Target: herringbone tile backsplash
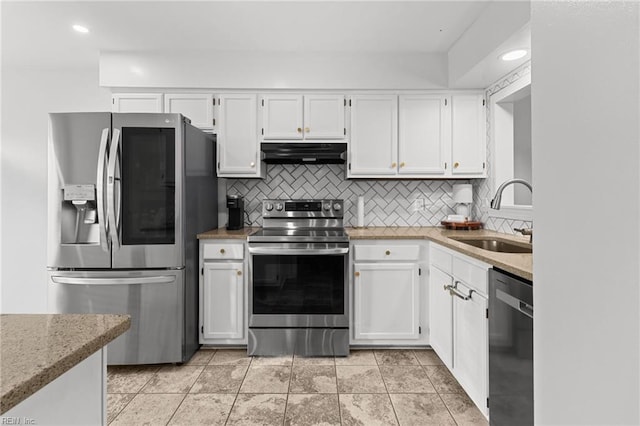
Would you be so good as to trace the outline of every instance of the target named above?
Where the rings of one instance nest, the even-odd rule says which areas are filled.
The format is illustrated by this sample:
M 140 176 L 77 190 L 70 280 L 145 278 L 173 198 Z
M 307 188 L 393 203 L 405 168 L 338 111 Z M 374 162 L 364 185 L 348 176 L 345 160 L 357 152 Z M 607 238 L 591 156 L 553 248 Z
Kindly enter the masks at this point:
M 237 194 L 245 196 L 245 209 L 254 225 L 261 226 L 261 201 L 266 198 L 276 199 L 331 198 L 343 199 L 345 204 L 344 226 L 355 226 L 357 218 L 357 197 L 363 194 L 365 201 L 365 226 L 436 226 L 449 214 L 454 214 L 455 204 L 452 200 L 452 184 L 457 183 L 465 183 L 469 181 L 424 180 L 345 180 L 345 165 L 267 165 L 267 175 L 265 179 L 227 179 L 227 194 Z M 413 211 L 414 199 L 421 198 L 425 200 L 425 210 Z

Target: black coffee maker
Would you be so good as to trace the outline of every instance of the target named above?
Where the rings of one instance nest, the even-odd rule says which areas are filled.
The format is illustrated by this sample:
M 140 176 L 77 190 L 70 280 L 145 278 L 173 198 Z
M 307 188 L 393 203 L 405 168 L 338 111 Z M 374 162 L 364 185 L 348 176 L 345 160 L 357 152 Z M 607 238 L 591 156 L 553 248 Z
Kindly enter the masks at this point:
M 238 195 L 227 195 L 228 221 L 227 230 L 238 230 L 244 228 L 244 200 L 242 196 Z

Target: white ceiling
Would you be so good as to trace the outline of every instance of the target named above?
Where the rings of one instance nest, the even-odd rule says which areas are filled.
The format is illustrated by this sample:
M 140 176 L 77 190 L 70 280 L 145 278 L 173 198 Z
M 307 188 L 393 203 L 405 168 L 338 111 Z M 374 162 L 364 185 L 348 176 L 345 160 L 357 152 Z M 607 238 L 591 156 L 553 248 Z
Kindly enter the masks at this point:
M 280 51 L 333 52 L 412 52 L 435 53 L 446 52 L 487 7 L 488 1 L 276 1 L 136 2 L 1 2 L 3 63 L 26 64 L 56 67 L 87 65 L 96 66 L 100 50 L 139 51 L 157 51 L 183 49 L 219 51 Z M 70 26 L 77 23 L 87 26 L 91 33 L 84 35 L 74 32 Z

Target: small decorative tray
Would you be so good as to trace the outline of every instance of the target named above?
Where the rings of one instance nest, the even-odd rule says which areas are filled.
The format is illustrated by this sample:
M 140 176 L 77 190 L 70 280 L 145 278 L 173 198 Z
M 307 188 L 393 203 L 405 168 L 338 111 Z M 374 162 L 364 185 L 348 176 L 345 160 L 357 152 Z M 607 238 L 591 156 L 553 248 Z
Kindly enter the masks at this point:
M 446 229 L 461 230 L 475 230 L 482 229 L 483 225 L 482 222 L 478 221 L 454 222 L 446 221 L 441 221 L 441 223 Z

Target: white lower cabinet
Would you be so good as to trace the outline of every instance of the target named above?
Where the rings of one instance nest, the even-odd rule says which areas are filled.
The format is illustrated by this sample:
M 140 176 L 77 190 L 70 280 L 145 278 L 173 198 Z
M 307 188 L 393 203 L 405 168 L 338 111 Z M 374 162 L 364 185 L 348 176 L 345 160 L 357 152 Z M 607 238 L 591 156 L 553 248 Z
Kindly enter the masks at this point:
M 487 406 L 488 388 L 488 322 L 486 314 L 488 307 L 487 299 L 476 292 L 470 293 L 471 289 L 467 287 L 462 283 L 458 283 L 457 290 L 466 295 L 471 294 L 470 298 L 465 300 L 457 296 L 453 296 L 453 311 L 454 315 L 453 324 L 453 346 L 454 350 L 453 367 L 455 377 L 471 398 L 486 416 L 488 410 Z
M 201 242 L 200 247 L 201 258 L 200 263 L 201 270 L 200 289 L 200 344 L 246 344 L 247 340 L 246 329 L 246 285 L 244 255 L 244 244 L 236 242 L 226 242 L 217 240 L 215 243 Z
M 429 297 L 430 298 L 429 311 L 430 335 L 430 343 L 432 347 L 446 366 L 451 369 L 453 365 L 453 307 L 450 293 L 445 287 L 452 285 L 453 281 L 452 277 L 431 264 L 430 272 Z
M 353 266 L 351 285 L 351 345 L 423 345 L 427 344 L 427 337 L 422 331 L 426 324 L 425 298 L 420 296 L 425 295 L 425 283 L 422 276 L 421 254 L 426 251 L 421 242 L 406 243 L 394 241 L 376 241 L 374 242 L 357 242 L 352 246 Z
M 488 318 L 487 283 L 490 265 L 432 243 L 430 247 L 429 311 L 430 315 L 430 343 L 432 347 L 483 414 L 488 417 Z

